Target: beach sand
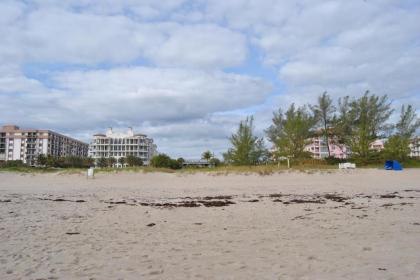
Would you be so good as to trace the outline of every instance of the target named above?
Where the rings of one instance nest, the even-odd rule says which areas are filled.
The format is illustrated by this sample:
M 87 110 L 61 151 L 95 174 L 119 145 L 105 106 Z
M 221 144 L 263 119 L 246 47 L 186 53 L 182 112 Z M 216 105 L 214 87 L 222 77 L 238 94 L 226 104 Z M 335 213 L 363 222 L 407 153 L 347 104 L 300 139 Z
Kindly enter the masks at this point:
M 211 173 L 131 173 L 99 174 L 93 179 L 88 180 L 82 175 L 0 173 L 0 279 L 420 279 L 420 171 L 415 169 L 399 172 L 368 169 L 350 171 L 286 172 L 265 176 L 253 174 L 235 174 L 223 175 Z

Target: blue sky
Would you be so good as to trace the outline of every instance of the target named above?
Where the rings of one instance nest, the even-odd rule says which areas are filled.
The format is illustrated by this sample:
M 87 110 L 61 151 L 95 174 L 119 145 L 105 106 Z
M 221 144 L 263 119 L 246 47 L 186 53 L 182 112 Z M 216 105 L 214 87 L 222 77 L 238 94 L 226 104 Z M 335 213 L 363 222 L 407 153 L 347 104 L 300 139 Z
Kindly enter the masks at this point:
M 219 155 L 229 147 L 228 138 L 240 120 L 251 114 L 255 116 L 257 133 L 261 134 L 270 124 L 272 112 L 280 108 L 285 108 L 292 103 L 303 104 L 314 101 L 319 94 L 327 90 L 334 98 L 346 95 L 358 96 L 368 90 L 376 94 L 388 94 L 396 108 L 405 103 L 420 107 L 420 80 L 417 73 L 420 68 L 420 2 L 412 0 L 361 0 L 349 1 L 315 0 L 232 0 L 228 1 L 144 0 L 113 1 L 109 0 L 37 0 L 15 1 L 2 0 L 0 6 L 0 123 L 12 123 L 25 127 L 52 129 L 88 141 L 93 133 L 104 131 L 109 126 L 124 131 L 129 126 L 154 138 L 159 150 L 176 157 L 197 158 L 205 150 L 209 149 Z

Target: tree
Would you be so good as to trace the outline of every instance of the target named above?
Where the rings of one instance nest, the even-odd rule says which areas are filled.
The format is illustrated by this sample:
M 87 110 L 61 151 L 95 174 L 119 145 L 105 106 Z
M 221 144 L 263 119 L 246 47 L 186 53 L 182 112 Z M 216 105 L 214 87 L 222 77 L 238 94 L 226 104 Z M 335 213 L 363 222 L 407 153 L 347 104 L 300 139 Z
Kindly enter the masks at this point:
M 185 162 L 185 159 L 181 157 L 180 156 L 177 160 L 178 164 L 179 163 L 182 167 Z
M 178 169 L 182 168 L 182 164 L 181 162 L 174 159 L 171 159 L 168 155 L 164 154 L 160 154 L 155 156 L 150 160 L 150 164 L 154 167 L 161 168 L 165 168 Z
M 113 167 L 117 162 L 116 158 L 112 157 L 110 157 L 106 159 L 107 163 L 108 168 L 109 167 Z
M 417 118 L 416 110 L 410 104 L 406 107 L 403 105 L 401 109 L 400 118 L 398 122 L 395 127 L 396 127 L 397 132 L 396 134 L 409 139 L 412 138 L 416 131 L 420 126 L 420 118 Z
M 364 163 L 368 163 L 370 156 L 375 152 L 370 149 L 371 143 L 378 138 L 381 137 L 383 132 L 387 130 L 390 126 L 386 123 L 393 111 L 391 108 L 391 104 L 388 100 L 387 95 L 380 96 L 372 95 L 367 91 L 363 96 L 357 99 L 350 100 L 348 96 L 343 99 L 339 99 L 339 112 L 340 114 L 337 123 L 337 129 L 343 142 L 349 146 L 355 158 L 359 159 Z
M 47 155 L 46 164 L 49 167 L 57 167 L 58 164 L 56 163 L 58 162 L 56 158 L 51 155 Z
M 207 150 L 208 151 L 203 152 L 201 158 L 205 160 L 210 161 L 211 158 L 213 158 L 213 153 L 212 155 L 211 151 Z
M 126 157 L 125 163 L 126 163 L 130 166 L 142 166 L 143 164 L 143 160 L 142 162 L 141 158 L 131 155 L 130 155 Z
M 123 168 L 124 166 L 124 164 L 128 162 L 127 161 L 125 157 L 122 157 L 117 160 L 118 161 L 118 165 L 119 163 Z
M 83 161 L 84 167 L 88 168 L 94 166 L 95 161 L 94 159 L 90 157 L 87 157 L 83 159 Z
M 388 138 L 387 142 L 384 144 L 383 157 L 388 160 L 389 159 L 394 159 L 399 161 L 402 162 L 406 161 L 410 152 L 409 143 L 410 143 L 408 138 L 400 136 L 401 135 L 392 135 L 392 136 Z
M 318 124 L 322 127 L 323 131 L 322 131 L 325 141 L 326 139 L 328 153 L 328 157 L 332 156 L 331 155 L 329 144 L 330 142 L 329 138 L 331 126 L 333 122 L 334 117 L 333 115 L 336 109 L 333 104 L 333 102 L 329 95 L 325 92 L 320 96 L 318 98 L 318 103 L 315 105 L 310 107 L 313 112 Z
M 263 139 L 258 137 L 254 135 L 253 128 L 253 117 L 251 116 L 240 122 L 239 127 L 236 133 L 229 138 L 231 143 L 233 147 L 224 154 L 225 161 L 237 165 L 252 165 L 256 164 L 260 161 L 266 150 L 264 146 Z
M 217 158 L 216 157 L 212 157 L 209 161 L 209 162 L 212 166 L 216 167 L 221 165 L 221 161 Z
M 416 131 L 420 126 L 420 120 L 417 116 L 415 111 L 411 105 L 409 105 L 406 107 L 403 105 L 401 109 L 400 118 L 396 125 L 395 124 L 396 133 L 390 137 L 384 146 L 384 151 L 383 151 L 385 159 L 396 159 L 402 162 L 406 161 L 410 152 L 410 146 L 409 148 L 410 140 Z
M 150 163 L 153 167 L 161 168 L 164 167 L 169 167 L 171 158 L 168 155 L 164 154 L 158 154 L 160 155 L 155 155 L 155 156 L 151 158 Z
M 296 108 L 294 104 L 292 104 L 284 115 L 281 109 L 273 113 L 273 124 L 265 131 L 269 139 L 274 145 L 276 149 L 276 156 L 284 156 L 298 158 L 302 158 L 308 156 L 304 149 L 308 140 L 313 134 L 312 130 L 316 122 L 316 118 L 308 112 L 306 106 Z
M 42 166 L 46 166 L 47 164 L 47 157 L 43 154 L 39 154 L 37 157 L 37 165 Z
M 107 159 L 104 157 L 102 157 L 97 160 L 97 165 L 102 168 L 107 167 L 108 165 Z

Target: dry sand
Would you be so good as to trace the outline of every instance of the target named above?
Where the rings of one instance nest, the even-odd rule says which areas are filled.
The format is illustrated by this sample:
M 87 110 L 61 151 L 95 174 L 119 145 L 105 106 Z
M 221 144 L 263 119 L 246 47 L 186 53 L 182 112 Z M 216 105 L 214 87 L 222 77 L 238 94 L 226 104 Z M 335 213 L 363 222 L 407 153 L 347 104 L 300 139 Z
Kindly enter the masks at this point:
M 375 170 L 334 171 L 311 174 L 287 172 L 268 176 L 250 175 L 236 175 L 140 173 L 101 174 L 91 181 L 80 175 L 39 174 L 31 175 L 0 173 L 0 279 L 420 279 L 420 170 L 398 172 Z

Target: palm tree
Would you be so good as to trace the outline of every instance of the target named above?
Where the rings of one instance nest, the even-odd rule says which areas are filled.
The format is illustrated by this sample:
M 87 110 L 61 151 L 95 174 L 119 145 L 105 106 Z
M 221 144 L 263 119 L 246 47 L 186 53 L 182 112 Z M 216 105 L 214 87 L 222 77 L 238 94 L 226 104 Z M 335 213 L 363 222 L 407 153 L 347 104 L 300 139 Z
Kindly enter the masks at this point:
M 211 151 L 208 150 L 202 153 L 202 159 L 207 160 L 205 161 L 210 161 L 211 158 L 213 158 L 213 153 L 212 155 Z

